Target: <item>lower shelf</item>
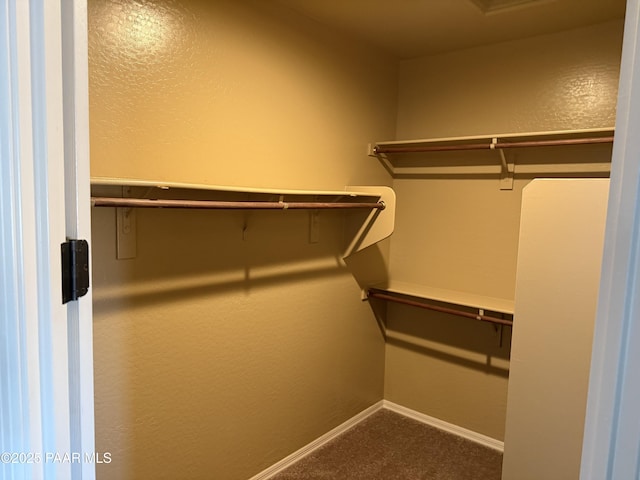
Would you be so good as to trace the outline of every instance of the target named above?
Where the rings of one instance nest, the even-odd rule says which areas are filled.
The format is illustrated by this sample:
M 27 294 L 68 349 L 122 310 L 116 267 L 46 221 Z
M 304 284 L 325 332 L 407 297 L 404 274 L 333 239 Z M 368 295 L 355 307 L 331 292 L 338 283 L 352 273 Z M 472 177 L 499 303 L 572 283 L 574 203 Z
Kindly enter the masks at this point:
M 429 287 L 409 284 L 395 283 L 391 285 L 371 287 L 368 292 L 368 298 L 376 298 L 381 300 L 394 302 L 430 310 L 503 325 L 512 326 L 513 322 L 512 318 L 501 318 L 497 316 L 485 314 L 485 311 L 495 312 L 501 314 L 513 315 L 513 301 L 509 300 Z M 455 306 L 467 308 L 465 310 L 454 308 Z M 469 311 L 469 309 L 478 309 L 477 313 Z

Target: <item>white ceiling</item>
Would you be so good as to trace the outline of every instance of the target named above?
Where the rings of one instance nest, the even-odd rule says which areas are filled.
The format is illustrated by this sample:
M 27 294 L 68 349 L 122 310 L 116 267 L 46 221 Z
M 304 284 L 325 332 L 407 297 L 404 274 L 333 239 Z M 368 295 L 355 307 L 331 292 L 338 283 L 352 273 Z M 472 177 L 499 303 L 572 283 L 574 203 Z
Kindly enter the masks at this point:
M 624 18 L 626 0 L 529 0 L 514 7 L 499 9 L 489 13 L 483 13 L 478 4 L 503 6 L 506 0 L 277 0 L 282 4 L 325 25 L 376 46 L 400 58 L 410 58 L 559 31 Z

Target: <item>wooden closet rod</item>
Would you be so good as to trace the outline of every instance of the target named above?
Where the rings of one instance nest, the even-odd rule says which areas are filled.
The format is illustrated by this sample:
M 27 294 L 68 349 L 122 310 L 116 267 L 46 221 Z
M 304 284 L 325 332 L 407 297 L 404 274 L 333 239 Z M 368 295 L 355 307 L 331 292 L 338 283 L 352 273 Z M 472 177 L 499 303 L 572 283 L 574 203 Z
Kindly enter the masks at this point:
M 219 201 L 197 200 L 163 200 L 127 198 L 91 197 L 92 206 L 105 207 L 155 208 L 176 208 L 199 209 L 253 209 L 276 210 L 299 209 L 374 209 L 383 210 L 385 206 L 384 202 L 332 202 L 278 202 L 256 201 Z
M 578 145 L 593 144 L 612 143 L 614 139 L 613 135 L 604 137 L 578 138 L 571 139 L 539 140 L 512 142 L 480 143 L 453 145 L 434 145 L 412 146 L 375 146 L 373 150 L 373 154 L 396 153 L 415 153 L 428 152 L 451 151 L 476 150 L 494 149 L 519 148 L 553 146 Z
M 482 314 L 477 314 L 435 305 L 411 300 L 375 291 L 369 290 L 368 294 L 369 298 L 375 298 L 411 306 L 440 312 L 468 318 L 502 325 L 513 326 L 513 321 L 511 320 L 503 319 Z

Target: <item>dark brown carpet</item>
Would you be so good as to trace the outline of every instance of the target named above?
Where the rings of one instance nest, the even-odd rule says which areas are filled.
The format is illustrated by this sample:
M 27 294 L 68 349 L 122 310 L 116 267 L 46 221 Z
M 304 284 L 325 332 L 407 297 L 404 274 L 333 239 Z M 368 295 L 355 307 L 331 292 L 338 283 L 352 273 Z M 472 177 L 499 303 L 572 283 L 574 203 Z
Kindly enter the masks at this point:
M 343 434 L 273 477 L 269 480 L 307 480 L 312 479 L 357 480 L 500 480 L 501 474 L 502 453 L 434 428 L 383 408 Z

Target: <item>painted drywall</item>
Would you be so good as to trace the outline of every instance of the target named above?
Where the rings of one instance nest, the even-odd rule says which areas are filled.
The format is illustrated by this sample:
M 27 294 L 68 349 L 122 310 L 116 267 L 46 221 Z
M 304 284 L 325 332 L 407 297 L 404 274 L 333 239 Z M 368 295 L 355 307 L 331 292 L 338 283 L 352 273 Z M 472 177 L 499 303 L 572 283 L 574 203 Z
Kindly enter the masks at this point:
M 401 62 L 397 140 L 608 127 L 613 127 L 622 36 L 622 23 L 612 22 L 587 28 Z M 548 162 L 575 164 L 610 161 L 611 147 L 553 148 L 533 152 L 507 152 L 508 158 L 515 159 L 515 178 L 513 190 L 501 190 L 497 175 L 451 174 L 429 174 L 395 179 L 393 186 L 397 196 L 396 230 L 391 242 L 390 275 L 392 280 L 509 299 L 514 299 L 520 212 L 522 190 L 534 177 L 596 175 L 564 171 L 549 173 Z M 432 314 L 395 306 L 389 308 L 387 323 L 391 336 L 403 341 L 389 341 L 386 352 L 385 399 L 499 439 L 503 439 L 507 400 L 509 342 L 499 347 L 491 325 L 471 325 L 469 320 Z M 541 166 L 524 174 L 518 172 L 518 162 Z M 456 155 L 449 155 L 446 160 L 456 163 Z M 499 165 L 499 155 L 495 153 L 495 165 Z
M 614 21 L 586 28 L 460 51 L 446 54 L 401 62 L 397 139 L 433 138 L 455 136 L 495 134 L 609 127 L 615 124 L 615 110 L 622 41 L 622 21 Z
M 390 58 L 373 54 L 312 22 L 269 2 L 220 0 L 215 2 L 168 0 L 150 3 L 125 0 L 91 0 L 89 13 L 91 77 L 91 114 L 92 176 L 111 176 L 211 184 L 320 189 L 342 189 L 345 184 L 390 182 L 383 168 L 366 156 L 366 142 L 395 133 L 397 70 Z
M 609 183 L 608 179 L 540 179 L 532 182 L 524 189 L 516 287 L 516 312 L 517 324 L 514 328 L 508 397 L 503 480 L 530 480 L 544 478 L 579 478 L 592 345 L 602 258 Z
M 115 210 L 93 208 L 93 257 L 96 449 L 111 452 L 112 463 L 97 466 L 98 479 L 170 478 L 247 479 L 378 401 L 383 397 L 384 338 L 369 306 L 360 300 L 360 289 L 343 262 L 345 213 L 320 213 L 320 242 L 309 242 L 309 218 L 307 212 L 199 212 L 138 210 L 136 259 L 115 260 Z M 277 188 L 342 189 L 345 185 L 391 183 L 384 169 L 365 154 L 369 140 L 394 135 L 397 74 L 395 62 L 351 43 L 307 20 L 266 2 L 89 1 L 91 167 L 92 175 Z

